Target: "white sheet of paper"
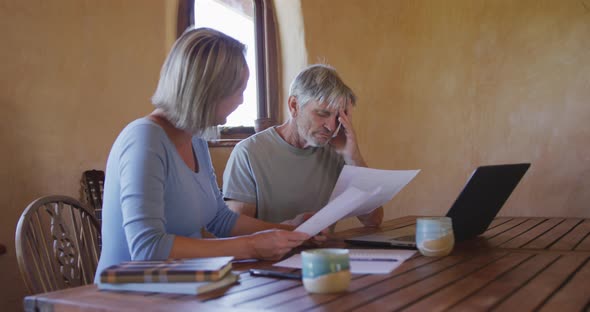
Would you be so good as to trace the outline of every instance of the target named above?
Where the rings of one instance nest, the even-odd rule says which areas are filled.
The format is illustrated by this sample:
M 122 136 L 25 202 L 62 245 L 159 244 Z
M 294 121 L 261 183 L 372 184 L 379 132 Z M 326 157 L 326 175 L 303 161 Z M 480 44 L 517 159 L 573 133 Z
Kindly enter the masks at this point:
M 356 274 L 388 274 L 390 273 L 407 259 L 411 257 L 416 251 L 412 250 L 378 249 L 349 249 L 350 263 L 351 273 Z M 297 254 L 273 265 L 275 266 L 301 269 L 301 254 Z
M 375 195 L 375 191 L 371 193 L 363 191 L 353 186 L 351 186 L 342 192 L 332 200 L 325 206 L 302 224 L 294 230 L 296 231 L 306 233 L 312 236 L 314 236 L 356 209 L 365 202 Z
M 404 171 L 383 170 L 351 166 L 345 165 L 341 173 L 331 196 L 329 203 L 298 227 L 294 230 L 304 232 L 312 236 L 317 234 L 331 225 L 344 218 L 366 214 L 381 206 L 391 199 L 418 174 L 419 170 L 402 170 Z
M 337 197 L 341 194 L 348 188 L 352 186 L 367 192 L 372 192 L 380 187 L 379 193 L 378 191 L 359 207 L 344 217 L 351 217 L 366 214 L 388 202 L 419 173 L 420 170 L 384 170 L 361 167 L 345 165 L 338 179 L 330 198 L 330 200 Z

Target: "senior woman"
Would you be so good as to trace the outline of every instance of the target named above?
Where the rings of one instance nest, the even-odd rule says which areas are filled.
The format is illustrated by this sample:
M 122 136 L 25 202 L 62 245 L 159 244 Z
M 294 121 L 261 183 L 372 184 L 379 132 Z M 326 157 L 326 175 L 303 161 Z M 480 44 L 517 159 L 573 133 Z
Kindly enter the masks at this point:
M 103 245 L 95 281 L 99 282 L 99 275 L 106 267 L 123 261 L 232 255 L 237 258 L 277 259 L 311 237 L 304 233 L 288 231 L 291 227 L 265 222 L 230 211 L 224 202 L 216 181 L 206 141 L 203 137 L 211 127 L 225 123 L 227 116 L 243 102 L 243 94 L 250 73 L 244 57 L 245 46 L 233 38 L 212 29 L 200 28 L 187 31 L 176 41 L 162 68 L 159 83 L 152 99 L 155 110 L 147 116 L 131 122 L 120 134 L 113 145 L 107 161 L 104 195 L 102 235 Z M 201 227 L 221 238 L 207 239 L 201 238 Z

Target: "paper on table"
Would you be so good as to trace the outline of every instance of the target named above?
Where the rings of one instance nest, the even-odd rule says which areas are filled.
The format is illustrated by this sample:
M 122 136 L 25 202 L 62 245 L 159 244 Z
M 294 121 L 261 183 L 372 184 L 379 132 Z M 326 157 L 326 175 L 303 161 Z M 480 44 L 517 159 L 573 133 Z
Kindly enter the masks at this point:
M 344 192 L 348 188 L 352 186 L 367 192 L 371 192 L 379 188 L 379 190 L 366 201 L 357 208 L 344 217 L 351 217 L 366 214 L 388 202 L 419 173 L 420 170 L 383 170 L 345 165 L 338 179 L 330 198 L 330 201 Z
M 350 265 L 351 273 L 356 274 L 387 274 L 391 272 L 417 251 L 413 250 L 378 249 L 377 249 L 349 249 Z M 301 256 L 299 253 L 273 265 L 275 266 L 301 269 Z
M 303 232 L 313 236 L 317 234 L 356 209 L 365 202 L 369 200 L 380 188 L 371 193 L 363 191 L 353 186 L 351 186 L 333 199 L 331 199 L 329 203 L 298 227 L 294 231 Z

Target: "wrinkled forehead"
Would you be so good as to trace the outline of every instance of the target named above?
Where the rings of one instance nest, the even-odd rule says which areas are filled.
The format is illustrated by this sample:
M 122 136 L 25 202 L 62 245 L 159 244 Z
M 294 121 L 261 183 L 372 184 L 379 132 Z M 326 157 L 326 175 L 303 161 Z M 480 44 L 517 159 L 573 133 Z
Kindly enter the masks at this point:
M 327 110 L 332 111 L 336 111 L 343 110 L 347 109 L 351 102 L 350 98 L 346 97 L 342 96 L 344 97 L 340 97 L 323 101 L 313 101 L 318 107 Z

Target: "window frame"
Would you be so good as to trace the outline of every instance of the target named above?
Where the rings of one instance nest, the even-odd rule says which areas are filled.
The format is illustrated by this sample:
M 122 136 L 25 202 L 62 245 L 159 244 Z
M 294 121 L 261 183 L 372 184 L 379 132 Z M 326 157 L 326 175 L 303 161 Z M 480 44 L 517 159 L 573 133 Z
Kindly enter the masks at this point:
M 251 0 L 254 7 L 255 42 L 257 85 L 257 117 L 254 127 L 222 127 L 219 139 L 209 141 L 209 147 L 222 147 L 233 146 L 242 140 L 257 132 L 264 130 L 277 124 L 279 108 L 278 92 L 279 88 L 278 82 L 277 45 L 276 25 L 272 0 Z M 194 27 L 195 23 L 194 14 L 194 0 L 179 0 L 177 24 L 177 38 L 189 27 Z

